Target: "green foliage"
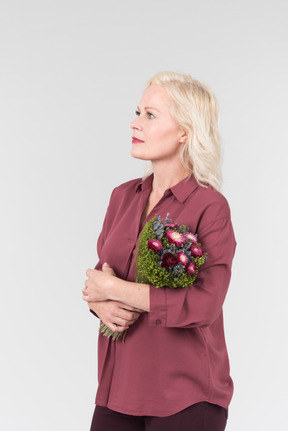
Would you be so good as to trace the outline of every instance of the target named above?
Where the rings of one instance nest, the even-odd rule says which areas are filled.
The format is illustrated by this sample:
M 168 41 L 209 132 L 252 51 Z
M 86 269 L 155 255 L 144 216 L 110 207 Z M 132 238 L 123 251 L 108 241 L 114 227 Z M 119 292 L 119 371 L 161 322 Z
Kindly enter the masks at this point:
M 205 255 L 198 258 L 193 258 L 197 268 L 196 273 L 192 276 L 189 275 L 184 271 L 177 279 L 173 273 L 169 273 L 166 269 L 162 267 L 157 253 L 147 247 L 148 240 L 156 237 L 153 229 L 153 225 L 157 218 L 156 216 L 147 222 L 142 230 L 138 243 L 138 254 L 136 266 L 136 281 L 142 283 L 146 283 L 155 285 L 155 287 L 161 287 L 166 286 L 172 288 L 184 287 L 193 284 L 197 277 L 198 271 L 198 267 L 202 265 L 205 261 Z M 164 235 L 161 241 L 163 246 L 163 247 L 168 249 L 171 245 Z M 188 231 L 186 225 L 184 231 Z

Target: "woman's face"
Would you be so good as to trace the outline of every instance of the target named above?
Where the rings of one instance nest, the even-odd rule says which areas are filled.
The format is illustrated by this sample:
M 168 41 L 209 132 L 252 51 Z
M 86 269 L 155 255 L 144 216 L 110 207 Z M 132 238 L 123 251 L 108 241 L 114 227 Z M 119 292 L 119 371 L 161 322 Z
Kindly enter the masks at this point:
M 171 114 L 169 106 L 169 98 L 165 89 L 158 85 L 152 85 L 145 90 L 136 112 L 137 117 L 132 121 L 130 125 L 133 131 L 132 138 L 132 144 L 131 155 L 135 158 L 146 160 L 156 161 L 163 160 L 170 161 L 179 157 L 181 146 L 186 139 L 186 134 L 178 125 Z

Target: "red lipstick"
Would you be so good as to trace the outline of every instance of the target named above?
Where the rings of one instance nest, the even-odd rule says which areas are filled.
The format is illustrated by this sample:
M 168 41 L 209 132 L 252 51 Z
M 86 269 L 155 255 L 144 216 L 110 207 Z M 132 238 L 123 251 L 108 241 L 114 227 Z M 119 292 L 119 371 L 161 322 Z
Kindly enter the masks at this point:
M 132 143 L 140 143 L 144 142 L 144 141 L 137 139 L 139 138 L 133 137 L 132 138 Z

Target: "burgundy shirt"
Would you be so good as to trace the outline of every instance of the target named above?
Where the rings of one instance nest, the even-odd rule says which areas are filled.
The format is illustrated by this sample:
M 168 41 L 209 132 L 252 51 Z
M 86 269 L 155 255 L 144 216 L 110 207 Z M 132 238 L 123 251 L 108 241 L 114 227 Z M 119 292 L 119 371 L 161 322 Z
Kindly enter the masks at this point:
M 193 176 L 180 182 L 165 191 L 162 197 L 140 226 L 140 220 L 152 187 L 153 173 L 144 180 L 140 178 L 129 181 L 117 187 L 113 190 L 101 233 L 98 239 L 97 246 L 99 261 L 95 268 L 100 270 L 103 263 L 108 262 L 120 278 L 135 282 L 136 242 L 143 225 L 156 214 L 164 219 L 169 211 L 172 222 L 189 226 L 191 232 L 198 233 L 202 247 L 208 254 L 208 260 L 200 267 L 197 281 L 191 286 L 175 289 L 150 285 L 150 312 L 144 312 L 128 330 L 124 344 L 121 339 L 114 341 L 99 334 L 98 345 L 98 389 L 95 403 L 122 413 L 133 415 L 170 416 L 197 402 L 206 401 L 228 408 L 233 392 L 233 384 L 229 371 L 229 363 L 224 334 L 222 306 L 227 292 L 231 274 L 231 266 L 236 244 L 230 217 L 229 206 L 224 196 L 211 187 L 199 186 Z

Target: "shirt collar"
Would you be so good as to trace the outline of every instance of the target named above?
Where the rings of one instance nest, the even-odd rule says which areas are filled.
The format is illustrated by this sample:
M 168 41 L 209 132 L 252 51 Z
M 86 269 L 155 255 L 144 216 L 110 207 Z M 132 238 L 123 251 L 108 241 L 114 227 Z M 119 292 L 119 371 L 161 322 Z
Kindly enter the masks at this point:
M 172 193 L 176 197 L 179 202 L 184 203 L 188 196 L 198 187 L 198 183 L 193 175 L 185 178 L 175 185 L 166 190 L 164 194 L 168 195 Z M 147 177 L 143 180 L 140 179 L 136 186 L 136 192 L 144 191 L 149 188 L 151 189 L 154 176 L 153 172 Z

